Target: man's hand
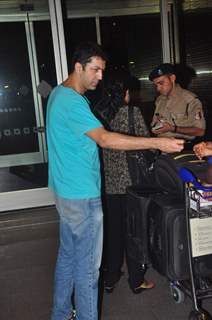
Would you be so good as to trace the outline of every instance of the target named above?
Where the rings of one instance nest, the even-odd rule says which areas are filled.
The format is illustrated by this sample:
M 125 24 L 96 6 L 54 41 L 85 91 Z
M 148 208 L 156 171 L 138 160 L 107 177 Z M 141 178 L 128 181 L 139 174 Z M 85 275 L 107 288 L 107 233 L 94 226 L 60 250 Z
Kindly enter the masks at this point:
M 168 138 L 163 137 L 165 138 L 157 138 L 158 142 L 158 149 L 162 151 L 163 152 L 171 153 L 174 152 L 178 152 L 182 151 L 184 147 L 184 142 L 186 142 L 182 139 Z
M 169 123 L 167 122 L 166 122 L 161 123 L 164 125 L 160 128 L 156 130 L 155 131 L 153 127 L 152 132 L 152 133 L 157 134 L 155 135 L 168 132 L 174 132 L 175 127 Z
M 198 144 L 196 144 L 193 148 L 193 150 L 198 158 L 201 159 L 206 156 L 211 156 L 212 154 L 212 143 L 210 142 L 202 142 Z

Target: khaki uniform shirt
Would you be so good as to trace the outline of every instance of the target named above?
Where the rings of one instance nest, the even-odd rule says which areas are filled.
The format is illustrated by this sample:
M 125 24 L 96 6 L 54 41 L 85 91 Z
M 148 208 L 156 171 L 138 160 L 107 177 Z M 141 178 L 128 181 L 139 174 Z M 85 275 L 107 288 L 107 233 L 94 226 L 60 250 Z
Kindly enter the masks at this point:
M 182 88 L 177 84 L 174 91 L 172 95 L 168 96 L 168 97 L 161 95 L 157 98 L 155 103 L 156 107 L 153 118 L 152 124 L 154 124 L 157 119 L 162 119 L 172 125 L 183 127 L 195 127 L 205 129 L 205 120 L 203 112 L 202 105 L 200 101 L 195 94 L 189 91 Z M 194 136 L 172 132 L 165 132 L 167 133 L 158 134 L 159 137 L 163 136 L 170 137 L 176 137 L 191 140 L 195 138 Z

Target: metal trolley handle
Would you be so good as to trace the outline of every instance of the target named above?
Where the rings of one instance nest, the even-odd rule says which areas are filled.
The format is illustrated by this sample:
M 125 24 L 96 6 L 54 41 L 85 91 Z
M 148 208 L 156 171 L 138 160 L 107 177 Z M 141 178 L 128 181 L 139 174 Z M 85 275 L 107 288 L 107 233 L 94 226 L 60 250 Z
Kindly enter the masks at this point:
M 210 194 L 212 190 L 212 186 L 208 187 L 202 185 L 196 178 L 191 171 L 185 168 L 181 168 L 179 172 L 179 176 L 185 184 L 186 188 L 185 189 L 185 198 L 186 216 L 186 220 L 188 240 L 188 250 L 189 264 L 191 287 L 191 294 L 193 305 L 193 310 L 190 312 L 189 319 L 199 319 L 212 320 L 211 315 L 205 310 L 201 306 L 201 301 L 204 295 L 200 296 L 197 289 L 195 277 L 196 277 L 194 264 L 195 258 L 199 256 L 199 251 L 197 256 L 193 251 L 193 245 L 195 249 L 195 234 L 193 239 L 192 236 L 192 225 L 191 221 L 197 221 L 191 218 L 200 218 L 206 216 L 200 213 L 204 211 L 200 211 L 201 203 L 200 199 L 196 201 L 196 208 L 192 208 L 191 203 L 191 197 L 193 192 L 198 194 L 203 193 L 208 193 Z M 208 201 L 207 199 L 212 198 L 212 196 L 206 197 L 204 194 L 204 202 L 212 204 L 212 201 Z M 198 223 L 204 221 L 204 219 L 198 219 Z M 195 211 L 195 215 L 190 215 L 193 214 L 193 210 Z M 207 206 L 207 208 L 207 214 L 209 211 Z M 190 183 L 193 186 L 189 186 Z M 203 254 L 209 254 L 208 252 Z M 209 216 L 211 220 L 211 216 L 209 215 Z M 204 232 L 203 230 L 199 232 Z M 205 222 L 208 223 L 208 220 Z M 199 215 L 198 217 L 197 212 Z M 209 292 L 208 295 L 209 298 Z M 207 295 L 204 296 L 207 297 Z

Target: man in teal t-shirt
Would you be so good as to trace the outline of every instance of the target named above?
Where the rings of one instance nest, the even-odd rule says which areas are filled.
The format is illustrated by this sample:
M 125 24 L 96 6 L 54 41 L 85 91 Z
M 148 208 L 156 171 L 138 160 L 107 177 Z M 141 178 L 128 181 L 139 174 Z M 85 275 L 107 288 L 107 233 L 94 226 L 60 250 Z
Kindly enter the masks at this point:
M 49 165 L 49 187 L 55 195 L 55 200 L 60 219 L 60 244 L 56 266 L 53 310 L 51 320 L 63 320 L 70 319 L 73 309 L 71 302 L 71 297 L 74 287 L 75 295 L 76 318 L 82 320 L 98 320 L 97 307 L 98 279 L 102 252 L 102 232 L 103 218 L 100 191 L 101 185 L 99 156 L 97 144 L 94 139 L 90 138 L 87 133 L 103 126 L 92 113 L 88 102 L 83 94 L 88 89 L 94 90 L 102 77 L 102 73 L 105 67 L 105 56 L 98 45 L 90 44 L 84 44 L 75 51 L 72 64 L 73 69 L 71 74 L 65 82 L 54 89 L 49 97 L 47 111 L 47 134 Z
M 48 149 L 50 157 L 49 168 L 49 186 L 58 196 L 69 199 L 82 199 L 95 198 L 100 196 L 100 168 L 97 144 L 93 140 L 86 136 L 86 132 L 102 126 L 102 125 L 91 112 L 86 98 L 81 95 L 71 88 L 60 85 L 54 89 L 49 99 L 47 117 L 47 123 L 51 124 L 51 131 L 47 126 L 48 144 Z
M 60 243 L 55 273 L 54 299 L 51 320 L 69 320 L 72 313 L 71 297 L 74 289 L 74 294 L 77 320 L 98 320 L 97 307 L 98 281 L 102 253 L 103 223 L 103 218 L 100 194 L 100 171 L 97 144 L 102 147 L 123 150 L 133 150 L 154 148 L 167 152 L 175 152 L 183 149 L 183 140 L 164 138 L 154 138 L 132 137 L 126 135 L 110 132 L 104 129 L 101 124 L 92 113 L 84 95 L 87 90 L 94 90 L 102 77 L 106 61 L 104 53 L 98 45 L 90 43 L 85 43 L 78 46 L 73 55 L 70 75 L 64 82 L 53 90 L 49 98 L 47 110 L 47 135 L 49 166 L 49 188 L 54 192 L 56 205 L 60 220 Z

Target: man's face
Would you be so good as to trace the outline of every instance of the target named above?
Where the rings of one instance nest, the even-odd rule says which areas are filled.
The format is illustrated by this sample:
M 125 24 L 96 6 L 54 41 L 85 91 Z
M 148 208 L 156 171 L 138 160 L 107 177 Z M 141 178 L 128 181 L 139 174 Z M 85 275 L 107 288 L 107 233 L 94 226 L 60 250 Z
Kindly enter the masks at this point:
M 80 74 L 79 72 L 80 80 L 80 84 L 84 92 L 88 90 L 95 90 L 100 80 L 102 80 L 103 75 L 103 71 L 105 70 L 106 63 L 102 58 L 98 57 L 92 57 L 91 60 L 92 61 L 88 63 L 83 67 L 80 63 Z
M 159 77 L 158 77 L 153 80 L 154 85 L 155 85 L 157 92 L 162 95 L 167 96 L 171 93 L 174 87 L 175 79 L 175 75 L 163 75 Z

